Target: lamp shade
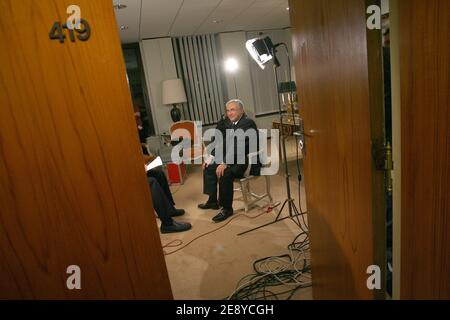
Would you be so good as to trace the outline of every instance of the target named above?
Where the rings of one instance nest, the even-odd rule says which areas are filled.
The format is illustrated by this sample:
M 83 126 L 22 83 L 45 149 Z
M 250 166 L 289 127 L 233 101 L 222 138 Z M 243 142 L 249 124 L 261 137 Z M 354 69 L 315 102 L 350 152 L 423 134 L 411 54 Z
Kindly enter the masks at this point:
M 163 104 L 171 105 L 181 103 L 187 102 L 186 94 L 184 88 L 183 81 L 180 79 L 174 79 L 170 80 L 166 80 L 162 82 L 162 100 Z
M 291 81 L 293 82 L 281 82 L 279 85 L 279 93 L 295 93 L 297 89 L 296 90 L 296 86 L 295 82 Z

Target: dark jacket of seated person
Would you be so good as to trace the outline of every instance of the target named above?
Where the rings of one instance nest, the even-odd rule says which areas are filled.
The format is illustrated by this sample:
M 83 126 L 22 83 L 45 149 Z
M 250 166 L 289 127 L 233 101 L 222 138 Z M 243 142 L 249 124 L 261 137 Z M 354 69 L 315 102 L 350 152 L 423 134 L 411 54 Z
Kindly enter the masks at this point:
M 232 202 L 233 204 L 233 180 L 243 178 L 249 164 L 248 153 L 258 151 L 259 147 L 258 134 L 256 123 L 245 114 L 242 101 L 238 100 L 231 100 L 226 105 L 227 113 L 227 117 L 222 119 L 217 126 L 217 134 L 222 136 L 222 145 L 220 145 L 220 140 L 215 143 L 214 150 L 222 150 L 222 157 L 212 150 L 211 154 L 215 157 L 212 162 L 207 161 L 203 166 L 203 193 L 209 196 L 208 201 L 198 206 L 201 209 L 217 209 L 222 208 L 220 212 L 213 218 L 213 222 L 220 222 L 230 217 L 233 213 Z M 260 175 L 261 165 L 259 161 L 252 165 L 251 175 Z M 250 150 L 251 142 L 249 136 L 252 136 L 257 140 L 252 142 L 256 143 L 256 150 Z M 235 135 L 236 131 L 251 134 L 249 135 Z

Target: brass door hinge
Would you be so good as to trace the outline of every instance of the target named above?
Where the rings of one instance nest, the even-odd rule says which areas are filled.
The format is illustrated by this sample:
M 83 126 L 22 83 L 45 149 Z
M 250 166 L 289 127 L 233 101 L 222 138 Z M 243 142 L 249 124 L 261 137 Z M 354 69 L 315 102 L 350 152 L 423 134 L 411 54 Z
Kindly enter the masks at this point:
M 380 143 L 379 141 L 374 144 L 373 154 L 375 163 L 376 170 L 383 171 L 385 172 L 385 181 L 386 191 L 388 195 L 392 195 L 393 188 L 392 173 L 393 168 L 394 170 L 394 165 L 392 151 L 392 147 L 389 141 L 386 143 Z

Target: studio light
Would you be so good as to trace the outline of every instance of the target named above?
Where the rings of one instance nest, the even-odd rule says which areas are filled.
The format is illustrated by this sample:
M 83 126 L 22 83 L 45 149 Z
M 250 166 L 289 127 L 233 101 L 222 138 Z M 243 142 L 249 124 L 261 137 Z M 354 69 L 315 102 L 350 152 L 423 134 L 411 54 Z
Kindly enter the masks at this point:
M 276 218 L 273 222 L 252 229 L 241 233 L 238 235 L 242 235 L 247 233 L 278 222 L 283 220 L 289 218 L 297 224 L 303 232 L 302 234 L 307 234 L 307 231 L 304 230 L 301 222 L 299 216 L 303 216 L 304 213 L 300 211 L 295 205 L 294 200 L 291 195 L 290 176 L 287 158 L 286 143 L 285 144 L 286 137 L 283 133 L 283 111 L 281 107 L 280 94 L 289 93 L 292 97 L 293 93 L 296 89 L 295 84 L 289 75 L 289 81 L 285 82 L 280 86 L 279 85 L 277 70 L 280 64 L 277 58 L 277 48 L 281 46 L 285 50 L 288 62 L 288 68 L 290 71 L 291 67 L 287 45 L 283 43 L 278 43 L 274 45 L 269 37 L 265 36 L 263 36 L 246 41 L 246 48 L 251 56 L 262 69 L 265 69 L 265 65 L 270 61 L 273 60 L 273 70 L 276 87 L 279 116 L 280 120 L 281 135 L 281 146 L 282 158 L 284 165 L 284 173 L 286 185 L 287 197 L 282 206 Z M 289 211 L 289 216 L 279 219 L 282 212 L 286 205 Z M 297 164 L 298 175 L 300 178 L 300 170 Z M 293 117 L 293 124 L 295 128 L 295 117 Z
M 265 69 L 265 65 L 274 58 L 274 49 L 276 48 L 269 37 L 262 37 L 256 38 L 246 41 L 246 46 L 247 50 L 251 56 L 257 63 L 262 69 Z M 278 67 L 279 65 L 278 61 L 275 56 L 274 62 Z
M 232 73 L 236 72 L 239 66 L 237 60 L 233 58 L 230 58 L 226 60 L 225 64 L 225 68 L 228 72 Z
M 236 59 L 234 58 L 230 58 L 225 61 L 225 70 L 233 76 L 234 90 L 235 90 L 234 93 L 235 98 L 238 98 L 238 94 L 235 76 L 235 74 L 239 67 L 239 65 Z

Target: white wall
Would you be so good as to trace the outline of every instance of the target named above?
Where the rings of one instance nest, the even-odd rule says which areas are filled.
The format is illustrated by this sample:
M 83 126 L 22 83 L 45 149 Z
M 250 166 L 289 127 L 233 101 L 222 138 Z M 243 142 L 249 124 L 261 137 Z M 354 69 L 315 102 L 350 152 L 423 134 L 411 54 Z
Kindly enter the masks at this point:
M 389 13 L 390 9 L 389 11 L 389 0 L 381 0 L 381 13 L 384 14 Z
M 173 123 L 170 116 L 171 106 L 163 105 L 162 102 L 162 81 L 177 78 L 176 66 L 173 54 L 172 42 L 170 38 L 161 38 L 157 39 L 144 40 L 140 42 L 140 46 L 144 69 L 145 73 L 148 92 L 150 100 L 152 115 L 156 134 L 160 134 L 169 130 L 169 126 Z

